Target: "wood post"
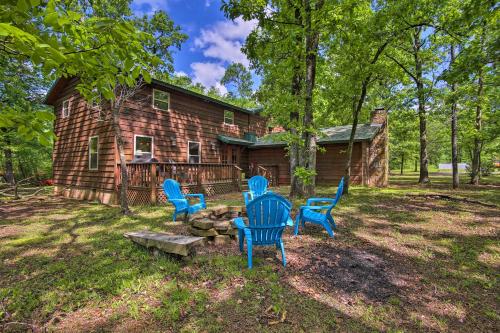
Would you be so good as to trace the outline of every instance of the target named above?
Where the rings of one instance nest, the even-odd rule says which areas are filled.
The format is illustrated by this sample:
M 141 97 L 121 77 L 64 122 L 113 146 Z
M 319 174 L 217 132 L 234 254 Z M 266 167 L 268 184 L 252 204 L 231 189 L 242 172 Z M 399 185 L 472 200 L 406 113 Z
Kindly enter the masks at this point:
M 197 183 L 198 191 L 199 193 L 203 193 L 202 182 L 202 169 L 198 164 L 197 169 Z
M 151 202 L 154 206 L 157 202 L 157 167 L 156 163 L 151 163 L 150 166 L 150 176 L 151 196 Z

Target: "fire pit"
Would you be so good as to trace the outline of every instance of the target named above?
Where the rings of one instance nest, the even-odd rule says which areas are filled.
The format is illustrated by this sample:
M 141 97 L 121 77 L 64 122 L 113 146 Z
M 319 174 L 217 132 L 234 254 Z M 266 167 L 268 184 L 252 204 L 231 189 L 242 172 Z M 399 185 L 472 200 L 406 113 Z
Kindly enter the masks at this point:
M 217 244 L 225 244 L 236 239 L 238 232 L 237 228 L 235 228 L 231 220 L 236 217 L 245 215 L 245 207 L 239 206 L 219 206 L 214 208 L 204 210 L 190 216 L 188 221 L 190 225 L 190 234 L 201 237 L 206 237 L 209 241 L 213 241 Z

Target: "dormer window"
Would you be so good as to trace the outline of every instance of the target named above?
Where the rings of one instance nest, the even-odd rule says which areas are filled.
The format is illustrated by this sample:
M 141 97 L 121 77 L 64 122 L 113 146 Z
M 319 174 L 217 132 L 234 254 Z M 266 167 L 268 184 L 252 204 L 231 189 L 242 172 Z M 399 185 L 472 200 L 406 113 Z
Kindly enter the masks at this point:
M 226 110 L 224 110 L 224 124 L 233 125 L 234 125 L 234 112 Z
M 153 89 L 153 108 L 164 111 L 168 111 L 169 109 L 169 101 L 170 97 L 169 93 L 168 93 L 164 91 Z
M 68 99 L 66 100 L 64 100 L 62 106 L 62 118 L 66 118 L 69 117 L 70 113 L 70 100 Z

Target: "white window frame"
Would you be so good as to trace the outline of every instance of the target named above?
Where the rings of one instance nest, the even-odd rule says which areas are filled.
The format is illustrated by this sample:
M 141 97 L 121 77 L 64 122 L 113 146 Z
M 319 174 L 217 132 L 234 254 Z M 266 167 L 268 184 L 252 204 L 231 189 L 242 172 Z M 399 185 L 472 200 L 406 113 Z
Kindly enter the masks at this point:
M 187 152 L 187 163 L 191 163 L 190 161 L 190 157 L 193 156 L 199 156 L 199 160 L 198 164 L 200 164 L 202 160 L 202 149 L 201 142 L 197 141 L 188 141 Z M 190 143 L 197 143 L 199 146 L 199 154 L 197 155 L 190 155 Z
M 98 170 L 99 166 L 99 136 L 91 136 L 90 138 L 89 136 L 88 147 L 88 155 L 89 153 L 88 160 L 89 165 L 88 163 L 89 170 Z M 96 150 L 97 158 L 97 164 L 95 168 L 92 168 L 91 165 L 91 158 L 92 154 L 91 149 L 91 142 L 95 137 L 97 140 L 97 146 Z
M 169 111 L 170 109 L 170 93 L 162 90 L 157 89 L 153 89 L 152 98 L 152 105 L 153 109 L 164 111 Z M 167 105 L 167 109 L 162 109 L 158 107 L 155 106 L 155 92 L 157 91 L 167 94 L 168 98 L 167 97 L 167 101 L 159 99 L 159 101 L 163 102 L 167 102 L 168 106 Z
M 62 118 L 68 118 L 70 116 L 71 100 L 69 99 L 64 99 L 62 105 Z M 67 103 L 67 107 L 65 109 L 65 103 Z
M 133 156 L 134 159 L 137 156 L 136 151 L 136 143 L 137 137 L 142 137 L 151 138 L 151 158 L 155 157 L 154 156 L 154 137 L 152 136 L 136 134 L 134 136 Z
M 235 115 L 234 111 L 226 110 L 224 110 L 224 124 L 229 125 L 234 125 L 234 119 Z M 230 123 L 226 122 L 226 112 L 230 112 L 232 115 L 232 122 Z

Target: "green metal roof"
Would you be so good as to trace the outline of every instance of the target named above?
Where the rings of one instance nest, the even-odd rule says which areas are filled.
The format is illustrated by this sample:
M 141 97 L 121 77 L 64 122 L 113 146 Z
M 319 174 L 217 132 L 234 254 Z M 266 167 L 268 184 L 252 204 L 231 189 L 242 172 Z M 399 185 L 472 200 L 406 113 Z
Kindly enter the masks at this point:
M 218 99 L 214 98 L 208 96 L 173 84 L 164 81 L 158 80 L 153 78 L 151 83 L 160 86 L 164 87 L 189 95 L 202 99 L 208 102 L 214 103 L 227 108 L 249 114 L 256 114 L 260 113 L 263 109 L 262 107 L 258 107 L 250 109 L 237 106 Z
M 349 142 L 351 133 L 352 125 L 346 125 L 344 126 L 339 126 L 321 129 L 322 137 L 318 139 L 318 144 L 339 143 L 345 143 Z M 354 140 L 355 142 L 366 141 L 371 141 L 379 131 L 381 125 L 375 124 L 362 124 L 357 126 Z M 287 144 L 282 140 L 280 140 L 280 133 L 272 133 L 258 139 L 258 141 L 251 148 L 270 147 L 277 147 L 284 146 Z
M 249 146 L 254 144 L 255 143 L 241 138 L 233 137 L 222 135 L 218 135 L 217 138 L 220 141 L 227 144 L 233 144 L 238 145 Z
M 263 110 L 263 106 L 258 106 L 254 108 L 245 108 L 231 104 L 221 100 L 207 96 L 185 88 L 166 82 L 152 78 L 151 84 L 163 87 L 179 92 L 202 99 L 202 100 L 216 104 L 224 107 L 229 109 L 239 111 L 248 114 L 259 114 Z M 45 99 L 44 103 L 50 105 L 54 102 L 54 98 L 53 94 L 55 91 L 56 86 L 60 84 L 64 85 L 68 78 L 59 77 L 53 84 L 47 93 Z

